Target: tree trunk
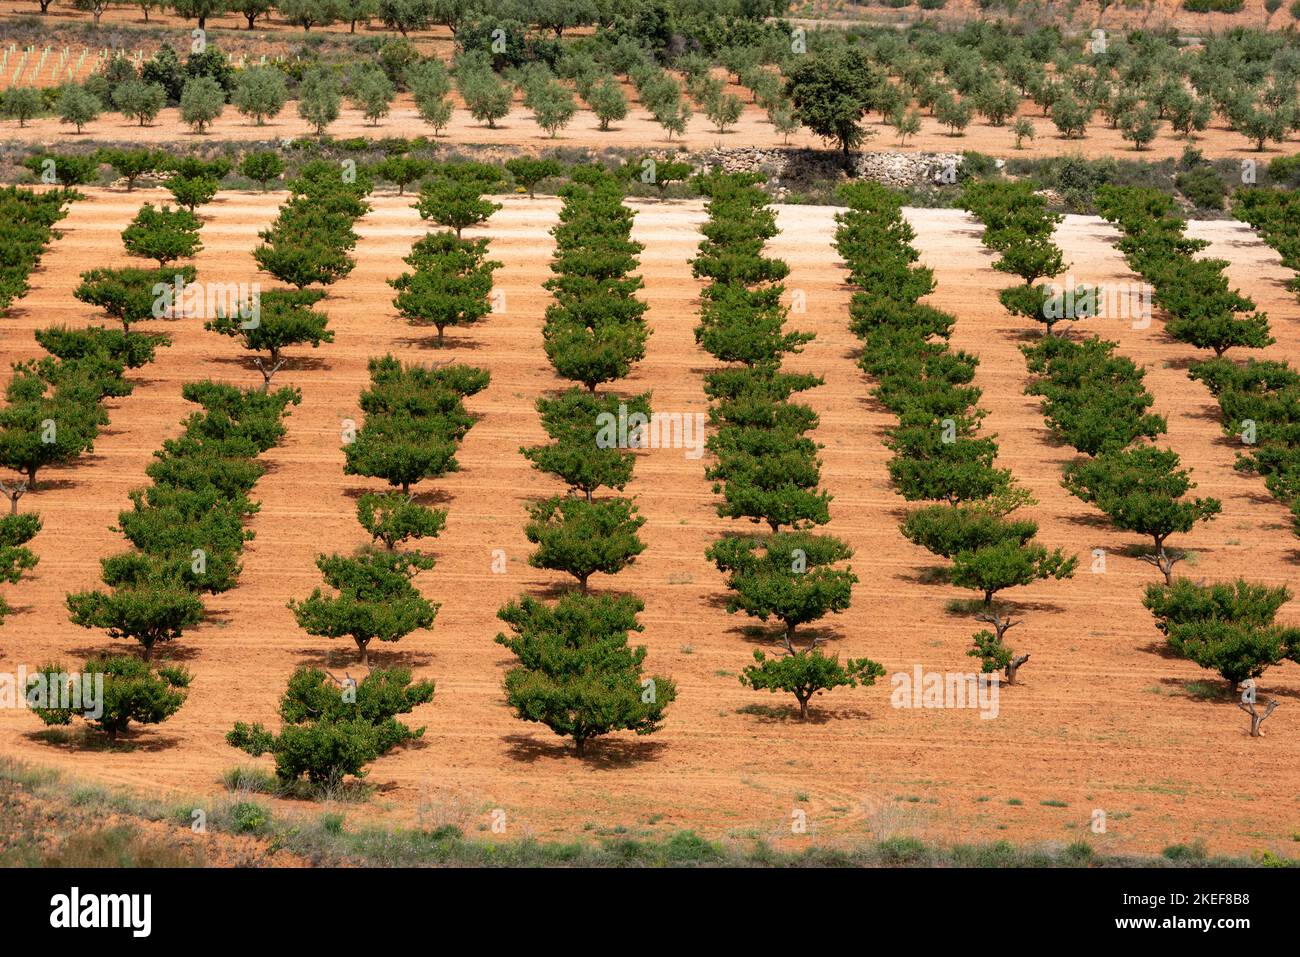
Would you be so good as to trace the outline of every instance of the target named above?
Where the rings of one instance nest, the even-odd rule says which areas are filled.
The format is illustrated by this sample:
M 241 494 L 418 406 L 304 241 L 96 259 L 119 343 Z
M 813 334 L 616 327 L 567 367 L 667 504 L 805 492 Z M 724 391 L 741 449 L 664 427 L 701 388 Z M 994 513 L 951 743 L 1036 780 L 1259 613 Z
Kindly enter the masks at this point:
M 440 325 L 437 328 L 437 347 L 442 348 L 444 344 L 444 326 Z
M 1268 705 L 1262 714 L 1257 711 L 1254 702 L 1238 702 L 1238 707 L 1247 712 L 1251 717 L 1251 737 L 1262 737 L 1261 724 L 1273 711 L 1280 703 L 1274 698 Z
M 791 622 L 785 622 L 785 628 L 784 641 L 787 651 L 794 654 L 794 646 L 793 644 L 796 625 Z
M 800 705 L 800 719 L 803 720 L 807 719 L 808 711 L 809 697 L 804 697 L 796 696 Z
M 1019 668 L 1025 664 L 1029 659 L 1030 655 L 1026 654 L 1012 658 L 1005 668 L 1005 674 L 1008 685 L 1013 685 Z
M 142 659 L 146 662 L 150 662 L 152 659 L 152 652 L 154 641 L 151 639 L 143 643 L 143 652 Z
M 586 595 L 588 589 L 588 583 L 589 575 L 578 576 L 581 592 Z
M 364 666 L 368 666 L 368 640 L 357 639 L 356 641 L 360 654 L 360 663 Z
M 586 739 L 583 737 L 575 735 L 574 742 L 575 740 L 575 746 L 576 754 L 580 757 L 584 756 Z

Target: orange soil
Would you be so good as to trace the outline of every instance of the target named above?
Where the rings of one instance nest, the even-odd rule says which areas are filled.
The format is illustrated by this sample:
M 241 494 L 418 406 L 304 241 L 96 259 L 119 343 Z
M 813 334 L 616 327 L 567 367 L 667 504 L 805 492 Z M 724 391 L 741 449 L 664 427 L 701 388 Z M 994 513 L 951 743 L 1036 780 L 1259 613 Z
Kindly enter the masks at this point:
M 509 196 L 486 228 L 507 308 L 468 330 L 452 332 L 443 352 L 395 317 L 386 283 L 424 227 L 405 198 L 382 194 L 359 226 L 358 267 L 325 300 L 338 340 L 299 356 L 276 380 L 304 390 L 282 446 L 268 452 L 240 586 L 208 601 L 211 619 L 166 652 L 196 673 L 188 704 L 167 724 L 138 732 L 132 751 L 87 751 L 40 741 L 38 720 L 25 712 L 0 712 L 0 752 L 81 776 L 173 796 L 221 796 L 221 772 L 250 761 L 222 740 L 236 719 L 276 724 L 275 707 L 289 672 L 308 662 L 358 674 L 351 647 L 302 634 L 284 604 L 319 585 L 315 554 L 360 545 L 354 498 L 375 483 L 342 474 L 341 422 L 356 418 L 367 358 L 391 351 L 408 361 L 455 360 L 489 368 L 493 383 L 468 404 L 480 418 L 457 455 L 463 471 L 419 488 L 425 500 L 449 508 L 448 528 L 435 545 L 439 563 L 418 585 L 442 606 L 433 630 L 378 649 L 378 662 L 404 664 L 439 683 L 436 699 L 413 716 L 428 728 L 423 743 L 376 761 L 369 777 L 381 794 L 347 814 L 392 822 L 457 823 L 476 835 L 497 807 L 507 811 L 508 837 L 698 829 L 708 834 L 833 843 L 907 833 L 944 841 L 1090 839 L 1111 852 L 1148 851 L 1202 836 L 1213 851 L 1289 850 L 1296 829 L 1300 668 L 1290 663 L 1267 672 L 1262 690 L 1284 701 L 1256 741 L 1232 703 L 1195 701 L 1185 684 L 1207 676 L 1190 663 L 1166 657 L 1139 596 L 1153 569 L 1119 551 L 1139 540 L 1113 531 L 1057 484 L 1068 450 L 1053 446 L 1034 401 L 1024 395 L 1023 330 L 995 301 L 1007 277 L 990 269 L 975 226 L 961 211 L 909 211 L 939 283 L 934 302 L 959 316 L 953 345 L 978 352 L 989 429 L 999 434 L 1003 463 L 1038 496 L 1042 540 L 1082 555 L 1078 577 L 1007 594 L 1026 620 L 1010 640 L 1033 657 L 991 721 L 970 710 L 893 710 L 886 681 L 817 698 L 810 723 L 790 719 L 784 698 L 745 690 L 735 678 L 761 637 L 723 610 L 721 576 L 703 559 L 705 545 L 736 524 L 717 519 L 702 463 L 670 450 L 641 451 L 634 481 L 648 547 L 634 569 L 592 585 L 641 595 L 649 671 L 672 675 L 680 691 L 660 734 L 607 736 L 580 762 L 545 728 L 516 721 L 504 704 L 500 680 L 512 657 L 495 643 L 497 607 L 522 592 L 552 595 L 562 576 L 529 568 L 522 527 L 527 500 L 557 491 L 557 482 L 532 470 L 517 448 L 543 438 L 533 401 L 561 385 L 543 356 L 540 333 L 557 200 Z M 925 581 L 937 561 L 899 536 L 900 499 L 889 489 L 881 433 L 892 420 L 869 399 L 847 324 L 848 287 L 831 242 L 833 209 L 783 206 L 772 253 L 787 260 L 808 307 L 791 322 L 819 336 L 789 367 L 824 373 L 826 385 L 806 395 L 821 417 L 825 486 L 834 494 L 829 529 L 855 547 L 858 584 L 852 609 L 823 623 L 836 653 L 879 659 L 889 671 L 971 671 L 966 649 L 978 623 L 944 609 L 960 590 Z M 167 325 L 177 343 L 136 376 L 136 394 L 110 403 L 112 422 L 90 457 L 47 474 L 22 508 L 41 512 L 46 526 L 32 544 L 42 563 L 4 596 L 17 609 L 0 631 L 0 670 L 78 659 L 112 644 L 67 622 L 65 592 L 98 585 L 98 560 L 125 547 L 110 527 L 155 450 L 187 413 L 180 384 L 210 376 L 253 385 L 259 379 L 234 344 L 189 319 Z M 1288 581 L 1297 547 L 1283 510 L 1256 479 L 1235 474 L 1208 395 L 1181 367 L 1192 351 L 1163 337 L 1159 321 L 1147 331 L 1100 320 L 1095 325 L 1151 370 L 1147 380 L 1170 424 L 1169 442 L 1195 471 L 1201 491 L 1224 499 L 1224 515 L 1178 542 L 1197 552 L 1185 575 Z M 633 202 L 651 329 L 647 358 L 620 388 L 652 391 L 658 411 L 703 412 L 702 375 L 713 363 L 693 342 L 698 285 L 689 272 L 703 213 L 698 201 Z M 30 331 L 53 322 L 85 323 L 94 313 L 71 296 L 79 270 L 126 263 L 118 232 L 151 191 L 94 190 L 73 208 L 26 297 L 5 320 L 3 365 L 39 353 Z M 256 280 L 250 249 L 284 195 L 226 192 L 203 211 L 205 248 L 196 263 L 201 281 Z M 1236 222 L 1194 225 L 1234 262 L 1233 279 L 1270 311 L 1279 342 L 1268 354 L 1294 358 L 1300 337 L 1278 259 Z M 1130 279 L 1105 224 L 1070 216 L 1059 237 L 1080 281 Z M 809 836 L 790 835 L 791 809 L 807 811 Z M 1108 550 L 1107 574 L 1089 574 L 1090 549 Z M 1106 834 L 1087 833 L 1095 808 L 1109 815 Z M 509 556 L 506 574 L 490 573 L 495 548 Z
M 647 112 L 634 105 L 627 119 L 602 132 L 590 111 L 581 108 L 570 125 L 553 138 L 540 128 L 527 110 L 517 105 L 494 129 L 475 121 L 463 107 L 457 107 L 451 124 L 435 139 L 432 129 L 419 118 L 407 93 L 396 99 L 392 114 L 375 126 L 345 103 L 339 119 L 327 129 L 334 139 L 425 136 L 452 149 L 459 145 L 513 146 L 539 152 L 560 148 L 655 150 L 757 147 L 771 150 L 785 145 L 761 111 L 748 102 L 741 121 L 725 134 L 718 134 L 702 112 L 693 114 L 686 135 L 670 140 Z M 972 124 L 963 136 L 952 136 L 931 117 L 923 117 L 923 131 L 900 148 L 896 132 L 873 114 L 866 127 L 871 132 L 862 149 L 907 152 L 958 152 L 973 150 L 1005 158 L 1074 155 L 1151 161 L 1181 155 L 1188 143 L 1165 127 L 1147 150 L 1136 151 L 1098 115 L 1084 139 L 1065 139 L 1033 104 L 1024 104 L 1021 112 L 1034 123 L 1038 136 L 1017 152 L 1010 124 L 996 128 L 981 121 Z M 16 120 L 3 121 L 0 126 L 8 140 L 58 149 L 89 142 L 125 142 L 189 148 L 230 141 L 255 142 L 314 135 L 310 126 L 297 115 L 294 101 L 277 118 L 259 127 L 228 107 L 206 134 L 196 134 L 180 121 L 176 108 L 165 109 L 153 125 L 143 128 L 115 113 L 106 113 L 79 133 L 53 116 L 31 121 L 20 129 Z M 1265 160 L 1296 151 L 1299 140 L 1293 135 L 1282 147 L 1271 143 L 1260 153 L 1248 139 L 1218 123 L 1190 143 L 1210 157 L 1229 156 Z M 789 147 L 829 148 L 827 143 L 803 128 L 789 138 Z

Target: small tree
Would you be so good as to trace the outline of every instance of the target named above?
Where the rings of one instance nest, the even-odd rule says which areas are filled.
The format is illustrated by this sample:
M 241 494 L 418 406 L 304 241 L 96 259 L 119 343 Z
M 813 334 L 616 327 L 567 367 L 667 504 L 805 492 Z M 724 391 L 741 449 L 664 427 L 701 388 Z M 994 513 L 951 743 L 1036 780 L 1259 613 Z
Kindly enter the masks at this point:
M 576 103 L 573 95 L 568 88 L 553 81 L 543 85 L 532 99 L 531 105 L 535 121 L 551 138 L 555 138 L 560 130 L 567 126 L 577 111 Z
M 939 123 L 949 128 L 949 135 L 954 137 L 963 135 L 966 128 L 973 119 L 974 108 L 970 102 L 956 98 L 950 93 L 946 92 L 934 103 L 934 116 Z
M 1026 236 L 1013 229 L 1009 231 L 1004 240 L 1007 244 L 992 268 L 1021 277 L 1025 285 L 1030 286 L 1040 278 L 1057 275 L 1064 271 L 1065 265 L 1061 251 L 1049 238 Z
M 322 342 L 333 342 L 334 333 L 328 329 L 328 317 L 311 308 L 323 297 L 324 292 L 271 290 L 260 294 L 253 317 L 246 319 L 241 314 L 223 315 L 204 323 L 204 328 L 239 340 L 246 351 L 267 353 L 267 357 L 255 356 L 253 361 L 263 378 L 262 392 L 267 392 L 273 377 L 287 361 L 282 352 L 288 347 L 304 344 L 317 348 Z
M 269 752 L 275 759 L 277 780 L 286 786 L 304 777 L 315 786 L 337 786 L 345 776 L 365 777 L 364 766 L 398 746 L 423 735 L 424 727 L 413 729 L 396 720 L 397 715 L 410 713 L 416 706 L 432 701 L 435 689 L 433 680 L 415 682 L 407 669 L 374 669 L 359 683 L 349 679 L 341 684 L 322 669 L 300 667 L 292 674 L 278 710 L 283 723 L 280 734 L 274 736 L 261 725 L 238 722 L 226 737 L 227 743 L 256 757 Z
M 161 268 L 178 259 L 194 257 L 202 247 L 198 234 L 202 224 L 198 217 L 190 211 L 163 206 L 159 209 L 146 202 L 122 234 L 124 246 L 130 254 L 156 260 Z
M 278 116 L 287 101 L 287 91 L 283 73 L 274 67 L 259 66 L 242 69 L 237 75 L 232 101 L 239 113 L 251 119 L 259 126 L 264 125 L 267 119 Z
M 628 113 L 628 104 L 626 96 L 616 80 L 606 79 L 593 86 L 585 99 L 597 119 L 600 131 L 609 131 L 611 123 L 624 120 Z
M 728 129 L 739 121 L 743 112 L 743 105 L 740 99 L 733 94 L 720 94 L 710 98 L 706 104 L 705 113 L 709 120 L 714 124 L 716 132 L 720 134 L 726 133 Z
M 566 572 L 575 578 L 585 593 L 592 573 L 616 574 L 631 564 L 646 547 L 637 534 L 645 522 L 630 499 L 617 497 L 592 501 L 564 496 L 542 500 L 529 508 L 530 520 L 524 530 L 529 542 L 540 546 L 528 559 L 531 566 Z
M 208 17 L 220 16 L 228 10 L 229 0 L 172 0 L 170 5 L 177 15 L 183 19 L 195 20 L 199 29 L 206 29 Z
M 1077 564 L 1077 557 L 1066 557 L 1060 549 L 1050 550 L 1031 542 L 1023 544 L 1013 539 L 954 555 L 951 576 L 953 584 L 982 593 L 984 608 L 990 608 L 994 594 L 1006 588 L 1031 584 L 1035 581 L 1050 578 L 1059 580 L 1072 577 Z
M 368 666 L 370 641 L 395 642 L 416 630 L 431 628 L 440 605 L 427 601 L 412 584 L 413 575 L 434 565 L 432 558 L 413 553 L 375 551 L 354 557 L 320 555 L 316 563 L 326 582 L 338 594 L 331 597 L 318 588 L 306 599 L 287 603 L 300 627 L 309 634 L 330 638 L 349 637 L 357 644 L 360 664 Z
M 464 228 L 477 226 L 486 221 L 501 205 L 482 198 L 483 188 L 481 184 L 442 177 L 425 182 L 422 187 L 419 199 L 414 205 L 421 217 L 430 220 L 443 227 L 453 229 L 459 239 Z
M 123 333 L 129 332 L 134 323 L 151 319 L 165 318 L 168 295 L 173 295 L 178 282 L 182 288 L 195 280 L 196 272 L 192 264 L 165 269 L 130 267 L 119 269 L 94 269 L 81 274 L 81 282 L 73 292 L 77 299 L 100 308 L 109 317 L 121 323 Z M 172 302 L 174 308 L 179 304 Z
M 553 441 L 549 444 L 520 448 L 521 453 L 537 468 L 554 475 L 579 492 L 590 502 L 596 489 L 606 487 L 622 490 L 632 478 L 635 454 L 619 446 L 617 423 L 620 412 L 627 416 L 640 415 L 648 420 L 651 413 L 647 394 L 627 398 L 620 395 L 597 396 L 574 387 L 553 398 L 541 398 L 536 402 L 543 426 Z
M 151 125 L 166 105 L 166 91 L 160 84 L 131 79 L 120 84 L 113 90 L 112 97 L 113 103 L 126 118 L 137 120 L 141 127 Z
M 168 179 L 166 186 L 180 208 L 193 212 L 199 207 L 213 201 L 220 187 L 220 182 L 212 177 L 190 177 L 175 175 Z
M 88 708 L 33 707 L 33 711 L 46 725 L 69 725 L 74 716 L 81 716 L 104 732 L 111 743 L 127 731 L 132 721 L 141 724 L 159 724 L 177 712 L 186 700 L 191 675 L 183 667 L 165 667 L 154 671 L 146 661 L 126 656 L 105 657 L 86 660 L 79 677 L 69 680 L 65 700 L 80 700 L 86 705 L 86 690 L 94 681 L 103 680 L 102 701 L 97 702 L 103 712 L 94 717 Z M 62 665 L 47 665 L 39 671 L 52 693 L 54 684 L 68 674 Z
M 1173 650 L 1203 667 L 1218 672 L 1228 683 L 1229 693 L 1235 693 L 1242 682 L 1261 676 L 1265 669 L 1286 659 L 1300 660 L 1300 629 L 1283 627 L 1273 624 L 1277 610 L 1292 597 L 1286 586 L 1272 587 L 1240 580 L 1203 585 L 1180 579 L 1172 584 L 1148 586 L 1143 603 L 1152 613 Z
M 908 513 L 900 529 L 908 540 L 944 558 L 952 558 L 962 552 L 969 552 L 1010 541 L 1022 545 L 1030 541 L 1038 532 L 1037 523 L 1030 520 L 1012 520 L 996 514 L 983 507 L 982 503 L 953 506 L 937 505 L 916 509 Z
M 204 613 L 202 601 L 187 588 L 176 582 L 160 581 L 119 588 L 110 592 L 90 591 L 67 594 L 66 601 L 72 623 L 85 628 L 105 629 L 112 640 L 133 640 L 141 644 L 143 661 L 151 661 L 155 645 L 178 639 L 186 629 L 201 623 Z
M 401 156 L 389 156 L 370 167 L 371 173 L 379 179 L 386 180 L 398 186 L 398 196 L 403 195 L 406 187 L 411 183 L 420 179 L 428 173 L 430 168 L 430 162 L 418 158 Z
M 265 192 L 270 181 L 279 177 L 284 172 L 284 164 L 278 153 L 271 151 L 256 151 L 247 153 L 240 164 L 240 171 L 242 175 L 259 183 Z
M 644 736 L 660 730 L 666 708 L 676 697 L 675 683 L 665 676 L 642 677 L 642 669 L 646 654 L 645 646 L 628 647 L 628 632 L 644 630 L 635 617 L 645 606 L 633 596 L 588 595 L 570 592 L 552 606 L 526 596 L 501 608 L 497 616 L 511 627 L 513 635 L 499 634 L 495 641 L 511 650 L 520 662 L 505 677 L 506 700 L 520 719 L 543 723 L 559 736 L 573 738 L 577 755 L 583 756 L 588 739 L 620 730 L 631 730 Z
M 30 570 L 38 564 L 38 557 L 26 545 L 43 527 L 40 518 L 34 514 L 17 514 L 17 501 L 23 492 L 14 495 L 0 482 L 0 489 L 11 496 L 12 513 L 0 519 L 0 579 L 14 585 L 20 580 L 24 571 Z M 11 611 L 10 606 L 0 597 L 0 624 Z
M 1093 112 L 1092 105 L 1066 93 L 1061 93 L 1050 105 L 1050 113 L 1052 121 L 1062 136 L 1067 139 L 1080 139 L 1084 137 Z
M 1106 452 L 1092 459 L 1072 464 L 1066 468 L 1062 485 L 1083 501 L 1095 504 L 1118 529 L 1151 536 L 1156 554 L 1142 557 L 1163 573 L 1166 584 L 1172 584 L 1173 567 L 1184 556 L 1165 550 L 1165 541 L 1172 533 L 1189 533 L 1196 524 L 1210 520 L 1221 511 L 1221 502 L 1212 498 L 1186 499 L 1187 492 L 1196 487 L 1187 471 L 1179 468 L 1179 456 L 1175 452 L 1148 446 L 1138 446 L 1133 448 Z
M 81 87 L 69 84 L 61 90 L 58 102 L 60 122 L 74 125 L 79 135 L 83 130 L 84 126 L 94 121 L 100 115 L 101 107 L 99 99 Z
M 505 167 L 517 184 L 527 190 L 530 199 L 535 198 L 535 187 L 543 180 L 560 176 L 563 171 L 559 163 L 551 159 L 539 159 L 528 157 L 519 157 L 506 160 Z
M 808 706 L 812 697 L 842 686 L 852 687 L 873 685 L 876 679 L 886 674 L 883 666 L 869 659 L 849 659 L 841 666 L 836 655 L 826 656 L 817 648 L 767 658 L 762 650 L 755 649 L 753 653 L 756 663 L 745 668 L 740 676 L 740 683 L 755 690 L 766 690 L 773 693 L 784 692 L 793 694 L 798 702 L 800 719 L 808 718 Z
M 787 75 L 786 92 L 794 108 L 795 118 L 817 135 L 837 143 L 846 162 L 850 152 L 861 144 L 867 134 L 860 122 L 875 102 L 879 88 L 885 82 L 866 50 L 858 47 L 843 47 L 801 56 Z
M 1155 108 L 1149 104 L 1130 111 L 1123 119 L 1121 125 L 1121 134 L 1123 138 L 1133 143 L 1135 151 L 1142 151 L 1155 139 L 1159 128 L 1158 114 Z
M 1012 127 L 1012 131 L 1014 138 L 1014 147 L 1017 151 L 1023 149 L 1023 141 L 1027 139 L 1031 141 L 1036 137 L 1036 130 L 1032 121 L 1026 117 L 1021 117 L 1016 120 Z
M 1025 284 L 1006 288 L 999 292 L 999 300 L 1007 311 L 1042 324 L 1044 335 L 1054 335 L 1053 326 L 1062 321 L 1078 321 L 1090 317 L 1095 313 L 1098 291 L 1095 287 L 1081 285 L 1070 291 L 1044 284 L 1036 285 Z M 1068 315 L 1065 306 L 1067 298 L 1076 308 Z
M 801 128 L 801 123 L 791 106 L 785 103 L 781 103 L 768 110 L 768 118 L 775 131 L 783 137 L 783 143 L 788 145 L 790 136 Z
M 40 114 L 44 107 L 42 98 L 38 90 L 30 87 L 15 86 L 6 91 L 3 96 L 3 109 L 6 116 L 17 119 L 21 130 L 27 121 Z
M 373 541 L 391 552 L 409 539 L 436 538 L 445 526 L 447 512 L 443 509 L 434 510 L 414 502 L 406 495 L 391 492 L 382 494 L 368 493 L 359 498 L 357 508 L 357 520 L 371 536 Z
M 22 491 L 36 491 L 38 472 L 48 467 L 68 463 L 92 448 L 103 413 L 97 406 L 79 401 L 52 399 L 14 400 L 14 393 L 11 385 L 9 405 L 0 411 L 0 465 L 24 476 Z M 10 491 L 11 504 L 15 499 Z
M 455 444 L 434 434 L 429 428 L 407 417 L 371 416 L 352 442 L 345 446 L 345 473 L 381 478 L 408 495 L 412 485 L 428 478 L 434 478 L 458 469 L 455 459 Z
M 148 83 L 132 78 L 113 88 L 113 105 L 129 120 L 137 120 L 140 126 L 147 126 L 153 123 L 166 104 L 166 90 L 158 83 Z
M 133 190 L 138 179 L 147 173 L 153 173 L 163 168 L 168 157 L 160 151 L 145 149 L 106 149 L 99 152 L 98 159 L 111 165 L 116 173 L 126 180 L 127 191 Z
M 484 259 L 487 240 L 464 240 L 443 232 L 429 235 L 418 241 L 404 261 L 414 267 L 414 271 L 388 281 L 398 292 L 393 301 L 394 306 L 407 321 L 417 325 L 432 325 L 438 330 L 437 347 L 443 346 L 445 327 L 474 324 L 492 311 L 489 299 L 494 271 L 502 266 L 501 262 Z
M 909 136 L 914 136 L 920 132 L 922 125 L 920 112 L 913 110 L 906 110 L 899 108 L 892 116 L 890 122 L 899 135 L 899 145 L 904 147 Z
M 999 670 L 1003 671 L 1005 679 L 1009 685 L 1014 683 L 1018 671 L 1030 658 L 1029 654 L 1017 656 L 1012 648 L 1005 643 L 1004 636 L 1008 629 L 1020 623 L 1008 617 L 1004 618 L 998 613 L 981 616 L 981 620 L 989 621 L 995 625 L 995 631 L 981 630 L 972 637 L 973 647 L 967 651 L 968 656 L 979 658 L 981 662 L 981 671 L 985 674 L 992 674 Z
M 230 6 L 231 10 L 246 18 L 248 30 L 253 30 L 257 19 L 261 17 L 266 18 L 273 5 L 272 0 L 233 0 Z M 151 0 L 144 0 L 144 2 L 151 2 Z
M 458 78 L 460 92 L 473 118 L 480 122 L 486 122 L 489 128 L 495 129 L 497 120 L 508 115 L 512 101 L 513 93 L 510 86 L 498 80 L 490 69 L 478 69 Z
M 299 89 L 298 109 L 299 116 L 310 124 L 318 137 L 322 136 L 326 128 L 338 118 L 340 110 L 340 95 L 336 81 L 329 73 L 319 69 L 307 72 L 304 76 Z
M 179 110 L 181 120 L 190 126 L 196 134 L 204 134 L 207 129 L 223 112 L 226 99 L 225 89 L 214 79 L 207 76 L 201 76 L 190 79 L 185 85 L 180 101 Z
M 773 617 L 783 624 L 782 642 L 786 651 L 793 654 L 796 630 L 799 626 L 819 619 L 829 612 L 838 613 L 849 607 L 853 585 L 859 580 L 850 568 L 838 569 L 830 566 L 851 558 L 852 550 L 837 538 L 803 532 L 787 532 L 769 536 L 764 539 L 730 536 L 720 539 L 706 550 L 706 555 L 727 577 L 729 614 L 741 611 L 764 622 Z M 824 639 L 815 637 L 810 648 L 820 644 Z
M 389 114 L 396 89 L 383 70 L 376 68 L 361 70 L 352 80 L 349 97 L 354 108 L 358 109 L 373 126 L 378 126 L 380 120 Z

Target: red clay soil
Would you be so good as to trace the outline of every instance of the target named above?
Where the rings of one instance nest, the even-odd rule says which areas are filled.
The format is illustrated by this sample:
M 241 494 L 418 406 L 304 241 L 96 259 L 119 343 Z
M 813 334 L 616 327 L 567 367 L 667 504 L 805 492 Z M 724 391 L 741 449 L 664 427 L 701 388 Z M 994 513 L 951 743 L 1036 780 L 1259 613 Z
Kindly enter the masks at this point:
M 646 553 L 616 580 L 596 575 L 594 589 L 633 591 L 643 599 L 648 671 L 672 675 L 680 689 L 662 732 L 646 738 L 615 734 L 593 744 L 585 761 L 543 727 L 517 721 L 505 705 L 500 681 L 512 657 L 494 642 L 497 607 L 518 594 L 554 595 L 562 576 L 529 568 L 523 526 L 527 501 L 559 490 L 517 452 L 543 436 L 533 402 L 559 386 L 542 352 L 541 329 L 557 200 L 509 196 L 486 227 L 506 309 L 431 350 L 431 336 L 396 319 L 386 282 L 424 226 L 405 198 L 382 194 L 359 226 L 358 266 L 323 302 L 338 338 L 317 350 L 303 349 L 276 381 L 303 389 L 282 446 L 268 452 L 239 587 L 209 600 L 210 620 L 164 652 L 195 672 L 189 702 L 167 724 L 138 731 L 129 750 L 92 750 L 44 742 L 34 715 L 0 712 L 0 753 L 153 794 L 222 796 L 222 772 L 252 761 L 222 740 L 236 719 L 277 724 L 275 710 L 287 676 L 302 663 L 359 674 L 351 646 L 302 634 L 285 604 L 320 584 L 315 555 L 362 544 L 354 499 L 377 483 L 344 475 L 339 431 L 358 409 L 367 358 L 391 352 L 408 361 L 455 360 L 489 368 L 493 383 L 467 404 L 480 418 L 459 450 L 460 472 L 418 488 L 423 500 L 450 509 L 435 568 L 417 582 L 442 607 L 433 629 L 376 650 L 372 662 L 405 665 L 438 682 L 436 698 L 412 717 L 428 729 L 422 743 L 374 762 L 369 779 L 380 793 L 346 810 L 352 820 L 460 825 L 473 835 L 487 829 L 493 808 L 507 811 L 507 838 L 658 833 L 689 826 L 709 835 L 837 844 L 906 833 L 940 841 L 1070 841 L 1085 837 L 1109 852 L 1147 852 L 1202 837 L 1214 852 L 1291 851 L 1296 817 L 1300 666 L 1271 668 L 1261 686 L 1284 702 L 1256 740 L 1231 702 L 1197 700 L 1188 684 L 1210 678 L 1193 664 L 1167 657 L 1140 597 L 1154 570 L 1121 550 L 1141 541 L 1113 531 L 1057 484 L 1069 450 L 1054 446 L 1024 385 L 1023 329 L 995 300 L 1007 277 L 991 270 L 974 224 L 958 211 L 910 211 L 940 286 L 932 301 L 959 316 L 953 344 L 981 355 L 979 382 L 1005 465 L 1039 498 L 1040 539 L 1082 556 L 1077 577 L 1007 593 L 1026 623 L 1008 636 L 1033 657 L 990 721 L 974 710 L 892 709 L 889 681 L 815 698 L 811 721 L 792 718 L 786 699 L 742 688 L 736 675 L 768 637 L 724 610 L 721 577 L 702 555 L 709 542 L 741 524 L 717 519 L 703 464 L 678 450 L 643 450 L 630 488 L 646 518 Z M 889 488 L 881 435 L 891 418 L 871 402 L 847 324 L 848 286 L 831 242 L 833 209 L 783 206 L 772 253 L 790 262 L 789 289 L 807 297 L 791 324 L 819 336 L 789 367 L 819 371 L 827 383 L 806 396 L 821 415 L 825 486 L 834 494 L 828 530 L 852 544 L 859 581 L 850 611 L 823 622 L 835 653 L 878 659 L 890 672 L 973 670 L 966 650 L 978 623 L 944 609 L 960 590 L 930 581 L 936 561 L 897 532 L 902 502 Z M 135 394 L 109 403 L 112 422 L 89 457 L 47 474 L 22 508 L 40 511 L 46 526 L 33 543 L 41 565 L 3 594 L 16 609 L 0 630 L 0 671 L 60 659 L 69 664 L 114 644 L 67 622 L 65 593 L 98 585 L 98 560 L 125 547 L 110 527 L 161 441 L 179 432 L 182 383 L 207 376 L 252 385 L 260 379 L 233 344 L 188 319 L 166 325 L 177 343 L 135 376 Z M 1223 498 L 1224 515 L 1177 542 L 1195 551 L 1185 575 L 1287 582 L 1298 549 L 1285 512 L 1253 477 L 1235 474 L 1208 395 L 1182 368 L 1192 351 L 1163 337 L 1159 319 L 1146 331 L 1099 320 L 1095 326 L 1150 369 L 1148 383 L 1171 426 L 1168 438 L 1207 493 Z M 620 388 L 652 391 L 657 411 L 704 412 L 702 377 L 713 361 L 693 343 L 698 285 L 689 272 L 703 215 L 698 201 L 633 201 L 651 334 L 646 358 Z M 3 365 L 38 354 L 32 329 L 96 318 L 70 294 L 83 268 L 127 263 L 118 232 L 154 191 L 93 190 L 72 209 L 26 296 L 4 321 Z M 205 208 L 200 281 L 258 280 L 250 249 L 284 195 L 225 192 Z M 1295 359 L 1299 336 L 1278 259 L 1236 223 L 1195 225 L 1237 264 L 1232 276 L 1270 312 L 1279 342 L 1268 354 Z M 1081 281 L 1130 279 L 1107 227 L 1094 219 L 1069 217 L 1059 238 Z M 808 835 L 791 835 L 791 810 L 807 812 Z M 1091 549 L 1107 550 L 1106 574 L 1090 574 Z M 1089 833 L 1094 808 L 1107 812 L 1106 833 Z M 491 573 L 496 549 L 509 558 L 505 574 Z

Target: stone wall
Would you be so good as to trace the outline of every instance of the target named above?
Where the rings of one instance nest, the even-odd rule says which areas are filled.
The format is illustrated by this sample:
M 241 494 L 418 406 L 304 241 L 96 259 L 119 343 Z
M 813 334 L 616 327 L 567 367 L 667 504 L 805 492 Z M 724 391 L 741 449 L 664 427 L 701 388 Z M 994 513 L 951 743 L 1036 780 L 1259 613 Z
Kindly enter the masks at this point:
M 838 152 L 822 150 L 742 147 L 722 150 L 706 150 L 691 158 L 710 168 L 719 168 L 727 172 L 755 171 L 765 175 L 771 188 L 778 196 L 805 183 L 836 178 L 844 174 Z M 877 151 L 853 154 L 854 178 L 875 180 L 896 189 L 908 189 L 938 183 L 946 170 L 956 170 L 962 162 L 961 153 L 941 153 Z

